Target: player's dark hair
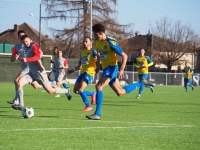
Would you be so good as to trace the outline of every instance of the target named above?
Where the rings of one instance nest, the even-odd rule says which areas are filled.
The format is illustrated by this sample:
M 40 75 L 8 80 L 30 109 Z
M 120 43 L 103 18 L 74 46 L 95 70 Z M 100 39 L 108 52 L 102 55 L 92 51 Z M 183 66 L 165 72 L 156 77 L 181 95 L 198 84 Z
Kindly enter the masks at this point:
M 92 26 L 92 31 L 95 32 L 101 32 L 105 33 L 105 29 L 104 25 L 103 25 L 100 23 L 96 24 Z
M 58 47 L 56 46 L 52 49 L 58 49 Z
M 91 38 L 89 36 L 85 36 L 84 39 L 88 38 L 91 42 Z
M 23 30 L 19 30 L 18 32 L 18 36 L 22 33 L 26 34 L 25 33 L 25 31 Z
M 22 41 L 27 38 L 29 38 L 29 36 L 27 35 L 23 35 L 21 38 Z
M 141 51 L 143 48 L 146 52 L 146 49 L 142 47 L 138 50 Z

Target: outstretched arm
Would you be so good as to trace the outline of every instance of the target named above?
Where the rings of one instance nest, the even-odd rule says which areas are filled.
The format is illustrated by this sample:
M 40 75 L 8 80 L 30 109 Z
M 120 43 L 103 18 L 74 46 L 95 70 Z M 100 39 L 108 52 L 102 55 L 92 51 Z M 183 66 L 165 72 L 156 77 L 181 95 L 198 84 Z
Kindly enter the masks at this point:
M 68 74 L 70 74 L 76 71 L 76 70 L 80 70 L 82 67 L 81 61 L 79 61 L 79 64 L 73 69 L 68 70 L 67 73 Z

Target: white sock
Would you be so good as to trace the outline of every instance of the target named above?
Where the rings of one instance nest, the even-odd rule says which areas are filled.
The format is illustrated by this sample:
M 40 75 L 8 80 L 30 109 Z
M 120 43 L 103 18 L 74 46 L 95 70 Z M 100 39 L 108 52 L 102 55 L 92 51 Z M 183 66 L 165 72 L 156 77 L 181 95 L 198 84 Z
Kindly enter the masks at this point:
M 68 92 L 68 89 L 60 88 L 56 88 L 56 94 L 64 94 Z

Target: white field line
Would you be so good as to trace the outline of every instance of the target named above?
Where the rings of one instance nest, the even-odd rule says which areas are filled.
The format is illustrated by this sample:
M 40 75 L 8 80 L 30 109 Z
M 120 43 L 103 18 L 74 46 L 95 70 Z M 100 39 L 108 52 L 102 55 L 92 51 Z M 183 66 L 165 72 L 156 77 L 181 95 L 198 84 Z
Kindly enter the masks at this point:
M 143 125 L 151 125 L 162 126 L 166 126 L 181 127 L 196 127 L 196 125 L 191 125 L 187 124 L 189 125 L 184 125 L 170 124 L 155 123 L 148 123 L 134 122 L 129 122 L 115 121 L 107 121 L 103 120 L 105 121 L 101 120 L 99 121 L 91 120 L 87 120 L 89 119 L 84 120 L 70 119 L 62 118 L 62 120 L 69 120 L 84 121 L 88 121 L 86 122 L 91 121 L 95 122 L 99 122 L 103 123 L 101 122 L 108 123 L 113 123 L 128 124 Z M 40 118 L 43 119 L 58 119 L 56 118 Z M 151 127 L 153 126 L 149 126 L 147 127 Z M 61 119 L 60 117 L 59 119 Z
M 138 126 L 122 127 L 118 126 L 114 127 L 91 127 L 75 128 L 40 128 L 24 129 L 18 129 L 4 130 L 0 130 L 0 132 L 5 132 L 20 131 L 48 131 L 63 130 L 84 130 L 99 129 L 127 129 L 142 128 L 169 128 L 180 127 L 184 128 L 187 127 L 191 128 L 189 127 L 193 127 L 195 126 L 182 125 L 180 126 Z
M 159 125 L 163 126 L 161 125 L 168 126 L 176 126 L 176 124 L 169 124 L 155 123 L 148 123 L 134 122 L 130 122 L 116 121 L 112 121 L 100 120 L 99 122 L 112 123 L 118 123 L 127 124 L 125 123 L 130 124 L 142 124 L 143 126 L 143 124 L 147 125 L 145 124 L 150 125 L 150 124 L 153 125 Z M 84 120 L 70 119 L 62 118 L 58 118 L 64 120 L 69 120 L 84 121 L 94 121 L 96 120 L 87 120 L 89 119 Z M 41 120 L 46 119 L 59 119 L 57 118 L 41 118 L 37 117 L 37 119 L 43 119 Z M 193 125 L 189 125 L 187 126 L 191 126 Z M 99 121 L 96 121 L 97 122 Z

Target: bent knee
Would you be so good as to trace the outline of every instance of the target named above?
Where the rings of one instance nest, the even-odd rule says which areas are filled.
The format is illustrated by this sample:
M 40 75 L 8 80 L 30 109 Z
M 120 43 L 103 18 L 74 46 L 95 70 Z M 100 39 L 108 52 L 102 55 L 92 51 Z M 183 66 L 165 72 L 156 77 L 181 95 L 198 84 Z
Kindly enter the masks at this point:
M 117 96 L 121 97 L 122 96 L 127 93 L 123 92 L 124 91 L 118 91 L 120 92 L 116 92 Z

